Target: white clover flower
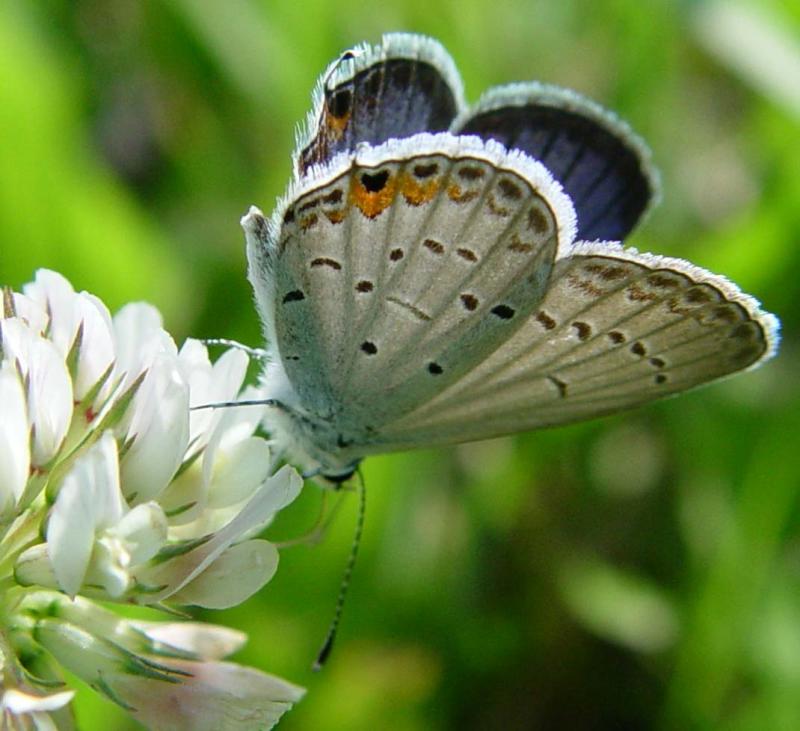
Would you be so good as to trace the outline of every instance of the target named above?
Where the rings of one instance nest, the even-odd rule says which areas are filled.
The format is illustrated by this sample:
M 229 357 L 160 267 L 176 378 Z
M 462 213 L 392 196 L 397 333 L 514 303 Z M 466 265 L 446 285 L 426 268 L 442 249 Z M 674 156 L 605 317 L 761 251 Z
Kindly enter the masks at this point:
M 303 481 L 289 466 L 276 471 L 267 442 L 255 433 L 263 414 L 260 408 L 190 411 L 190 406 L 260 396 L 255 388 L 242 389 L 248 357 L 232 349 L 211 364 L 204 344 L 190 339 L 179 350 L 163 327 L 157 309 L 144 304 L 129 304 L 112 317 L 100 300 L 84 292 L 77 293 L 60 274 L 44 270 L 20 293 L 5 290 L 0 315 L 0 634 L 2 728 L 69 728 L 71 691 L 61 688 L 61 665 L 154 729 L 271 728 L 303 691 L 277 678 L 221 660 L 240 646 L 245 637 L 224 628 L 190 623 L 140 623 L 118 617 L 92 600 L 159 606 L 231 607 L 248 598 L 272 577 L 279 561 L 276 547 L 256 535 L 298 494 Z

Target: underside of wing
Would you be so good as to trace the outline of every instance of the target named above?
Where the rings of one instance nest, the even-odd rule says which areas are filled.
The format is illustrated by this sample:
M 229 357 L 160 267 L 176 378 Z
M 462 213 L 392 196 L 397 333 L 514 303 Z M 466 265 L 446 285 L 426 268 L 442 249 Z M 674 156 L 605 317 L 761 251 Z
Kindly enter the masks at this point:
M 272 345 L 304 410 L 332 423 L 361 443 L 370 430 L 424 402 L 471 370 L 520 328 L 543 297 L 554 261 L 563 254 L 574 236 L 574 214 L 567 197 L 542 166 L 493 142 L 442 134 L 418 136 L 347 155 L 291 191 L 268 227 L 246 222 L 252 282 L 274 331 Z
M 364 142 L 377 145 L 394 138 L 405 138 L 418 133 L 447 131 L 453 120 L 464 108 L 462 81 L 450 56 L 436 40 L 420 35 L 397 33 L 385 35 L 378 46 L 363 45 L 347 52 L 331 64 L 319 81 L 314 92 L 314 103 L 305 125 L 298 135 L 295 169 L 299 175 L 305 174 L 312 166 L 328 163 L 337 153 L 355 150 L 357 145 Z
M 646 145 L 626 123 L 596 103 L 572 91 L 558 87 L 532 82 L 497 87 L 486 92 L 476 105 L 456 120 L 451 129 L 455 134 L 474 134 L 486 139 L 495 139 L 509 148 L 520 149 L 542 163 L 561 184 L 572 199 L 578 215 L 578 240 L 623 240 L 637 224 L 657 197 L 659 186 L 658 175 L 650 160 L 650 153 Z
M 778 321 L 727 280 L 680 260 L 639 253 L 605 244 L 578 244 L 571 255 L 557 262 L 546 297 L 514 336 L 458 382 L 404 417 L 385 425 L 371 451 L 400 450 L 416 445 L 462 442 L 577 421 L 616 412 L 703 384 L 761 363 L 774 353 L 778 342 Z

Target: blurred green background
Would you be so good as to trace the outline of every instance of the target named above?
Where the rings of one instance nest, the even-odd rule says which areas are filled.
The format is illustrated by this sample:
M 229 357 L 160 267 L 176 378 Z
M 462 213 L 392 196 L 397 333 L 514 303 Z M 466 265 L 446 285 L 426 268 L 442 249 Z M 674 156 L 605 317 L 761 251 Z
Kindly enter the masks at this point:
M 800 4 L 789 2 L 669 2 L 556 0 L 355 2 L 243 0 L 4 0 L 0 5 L 0 281 L 19 287 L 39 266 L 53 267 L 115 308 L 132 298 L 155 302 L 176 338 L 224 336 L 259 345 L 260 329 L 252 304 L 238 219 L 252 202 L 269 210 L 288 180 L 295 125 L 307 111 L 315 78 L 342 49 L 390 30 L 411 30 L 438 36 L 455 58 L 472 100 L 489 84 L 534 78 L 570 86 L 619 111 L 650 144 L 664 176 L 665 200 L 630 242 L 643 250 L 680 256 L 732 278 L 783 319 L 784 341 L 781 356 L 762 370 L 634 412 L 592 423 L 451 449 L 369 459 L 365 466 L 369 503 L 364 543 L 336 649 L 323 673 L 308 671 L 328 625 L 353 529 L 356 500 L 349 498 L 322 544 L 286 549 L 278 575 L 258 596 L 235 610 L 205 616 L 247 631 L 251 640 L 238 659 L 308 686 L 308 697 L 281 723 L 281 730 L 610 729 L 800 729 L 800 410 L 797 339 L 800 220 Z M 81 729 L 136 729 L 116 707 L 84 690 L 77 701 Z M 312 526 L 319 509 L 320 493 L 312 485 L 269 531 L 277 539 L 296 537 Z

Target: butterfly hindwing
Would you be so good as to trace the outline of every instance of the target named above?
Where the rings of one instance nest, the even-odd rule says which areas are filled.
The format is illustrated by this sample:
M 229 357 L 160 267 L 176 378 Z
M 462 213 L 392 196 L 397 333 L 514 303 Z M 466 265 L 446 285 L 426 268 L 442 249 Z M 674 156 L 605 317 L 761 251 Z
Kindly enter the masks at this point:
M 359 143 L 379 144 L 393 138 L 405 138 L 420 132 L 445 132 L 464 107 L 462 82 L 451 58 L 438 42 L 428 38 L 407 34 L 387 34 L 380 45 L 359 47 L 345 54 L 330 66 L 319 82 L 314 94 L 315 102 L 304 131 L 299 138 L 299 150 L 296 154 L 296 168 L 299 174 L 305 174 L 312 166 L 329 162 L 337 153 L 354 150 Z
M 375 428 L 429 399 L 481 362 L 521 325 L 544 295 L 552 265 L 574 235 L 574 215 L 567 199 L 542 167 L 495 144 L 446 135 L 423 135 L 342 157 L 318 178 L 305 183 L 307 190 L 293 193 L 282 211 L 278 239 L 269 244 L 274 291 L 275 343 L 287 375 L 304 404 L 313 404 L 317 414 L 345 414 L 354 426 Z
M 611 244 L 577 244 L 574 253 L 556 263 L 547 294 L 527 322 L 510 339 L 456 384 L 395 422 L 385 426 L 378 451 L 404 448 L 416 442 L 443 443 L 478 439 L 601 416 L 673 394 L 750 367 L 769 357 L 776 347 L 777 321 L 728 281 L 685 262 L 616 248 Z
M 476 105 L 454 123 L 452 131 L 457 134 L 475 134 L 485 139 L 495 139 L 509 148 L 519 149 L 543 163 L 571 197 L 576 208 L 579 240 L 622 240 L 628 235 L 657 196 L 658 176 L 650 162 L 650 154 L 645 144 L 624 122 L 592 101 L 569 90 L 536 83 L 523 83 L 494 88 L 485 93 Z

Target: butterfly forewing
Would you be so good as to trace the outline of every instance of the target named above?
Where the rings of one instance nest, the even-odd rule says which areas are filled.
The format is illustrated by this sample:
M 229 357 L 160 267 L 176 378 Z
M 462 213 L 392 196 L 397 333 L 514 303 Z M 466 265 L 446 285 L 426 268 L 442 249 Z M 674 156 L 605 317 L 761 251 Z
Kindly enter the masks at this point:
M 405 138 L 420 132 L 446 131 L 463 107 L 462 84 L 451 58 L 437 41 L 407 34 L 386 34 L 381 45 L 355 49 L 333 64 L 320 80 L 315 95 L 315 104 L 300 143 L 296 163 L 298 172 L 304 174 L 311 166 L 329 162 L 337 153 L 354 150 L 359 143 L 379 144 L 393 138 Z
M 286 208 L 274 262 L 277 343 L 288 377 L 298 391 L 323 414 L 343 413 L 354 423 L 376 427 L 427 400 L 480 363 L 519 328 L 542 299 L 562 238 L 571 239 L 571 208 L 544 171 L 528 162 L 524 165 L 495 146 L 439 135 L 391 145 L 386 149 L 369 152 L 369 159 L 345 158 L 340 169 L 331 170 L 324 184 L 314 185 Z
M 464 378 L 418 409 L 384 428 L 382 451 L 391 443 L 408 445 L 419 439 L 434 443 L 457 442 L 575 421 L 615 412 L 690 388 L 752 366 L 770 355 L 775 346 L 776 321 L 727 281 L 683 262 L 614 248 L 609 244 L 578 247 L 581 252 L 557 262 L 546 296 L 522 328 Z
M 581 240 L 623 240 L 637 224 L 657 193 L 658 177 L 650 162 L 650 154 L 644 142 L 623 122 L 590 100 L 568 90 L 534 83 L 498 87 L 487 92 L 474 108 L 454 123 L 453 131 L 458 134 L 475 134 L 485 139 L 495 139 L 509 148 L 519 149 L 543 163 L 573 199 L 578 219 L 577 238 Z

